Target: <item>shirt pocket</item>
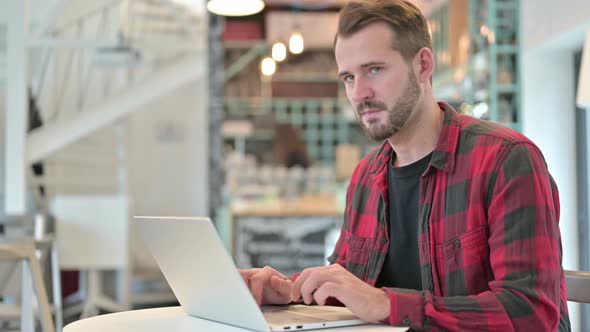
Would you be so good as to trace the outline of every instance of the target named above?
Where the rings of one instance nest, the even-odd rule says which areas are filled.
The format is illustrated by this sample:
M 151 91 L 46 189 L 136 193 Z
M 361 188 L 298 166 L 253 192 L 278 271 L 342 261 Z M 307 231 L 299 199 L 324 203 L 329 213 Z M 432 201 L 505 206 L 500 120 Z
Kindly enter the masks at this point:
M 366 238 L 358 236 L 351 234 L 347 234 L 346 240 L 348 244 L 346 266 L 347 270 L 349 271 L 359 278 L 364 280 L 366 276 L 368 263 L 370 255 L 371 249 L 372 238 Z
M 487 225 L 483 225 L 452 238 L 437 246 L 437 260 L 443 293 L 444 296 L 461 296 L 479 293 L 489 289 L 488 282 L 493 279 L 493 273 L 490 263 Z

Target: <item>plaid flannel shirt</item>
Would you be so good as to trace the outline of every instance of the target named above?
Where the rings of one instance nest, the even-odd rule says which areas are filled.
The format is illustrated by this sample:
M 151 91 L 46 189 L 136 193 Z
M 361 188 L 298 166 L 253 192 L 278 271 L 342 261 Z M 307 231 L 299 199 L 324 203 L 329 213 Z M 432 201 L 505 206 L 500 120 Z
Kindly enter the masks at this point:
M 522 134 L 493 123 L 458 114 L 449 105 L 438 103 L 444 114 L 444 123 L 430 163 L 420 180 L 419 215 L 419 250 L 423 291 L 392 288 L 383 288 L 390 296 L 391 311 L 388 324 L 437 331 L 570 331 L 567 305 L 560 233 L 558 226 L 559 212 L 558 191 L 539 149 Z M 382 268 L 388 249 L 388 191 L 387 170 L 392 148 L 386 141 L 380 148 L 367 155 L 355 169 L 348 189 L 343 229 L 329 262 L 340 264 L 369 284 L 374 285 Z

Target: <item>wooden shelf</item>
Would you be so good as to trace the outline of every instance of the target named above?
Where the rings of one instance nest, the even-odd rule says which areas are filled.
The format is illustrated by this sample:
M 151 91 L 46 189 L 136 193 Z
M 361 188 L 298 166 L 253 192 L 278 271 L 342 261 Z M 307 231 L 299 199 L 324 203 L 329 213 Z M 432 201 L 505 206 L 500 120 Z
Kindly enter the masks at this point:
M 248 203 L 248 204 L 232 208 L 231 212 L 234 217 L 255 216 L 272 216 L 276 217 L 293 216 L 339 216 L 343 215 L 343 210 L 339 207 L 335 196 L 331 195 L 307 195 L 292 201 L 277 200 L 262 202 Z

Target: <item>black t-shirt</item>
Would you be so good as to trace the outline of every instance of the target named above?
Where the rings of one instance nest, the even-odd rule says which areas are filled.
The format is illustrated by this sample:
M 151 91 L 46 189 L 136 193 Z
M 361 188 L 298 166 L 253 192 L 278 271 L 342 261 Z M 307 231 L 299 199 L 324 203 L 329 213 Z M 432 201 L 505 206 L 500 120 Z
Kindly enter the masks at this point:
M 389 237 L 390 241 L 389 248 L 386 258 L 377 282 L 378 287 L 392 287 L 422 290 L 419 254 L 418 247 L 418 217 L 420 186 L 420 177 L 425 171 L 431 159 L 432 153 L 420 160 L 402 167 L 393 167 L 393 156 L 388 171 L 389 201 Z

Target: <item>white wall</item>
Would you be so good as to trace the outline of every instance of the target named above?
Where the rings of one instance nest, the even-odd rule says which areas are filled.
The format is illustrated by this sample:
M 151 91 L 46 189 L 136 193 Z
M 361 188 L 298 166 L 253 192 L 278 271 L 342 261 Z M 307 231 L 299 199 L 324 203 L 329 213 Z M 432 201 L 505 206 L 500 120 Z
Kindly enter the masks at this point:
M 523 59 L 524 82 L 523 89 L 523 111 L 524 132 L 530 138 L 541 148 L 547 160 L 550 172 L 554 177 L 559 187 L 561 202 L 561 216 L 560 221 L 564 251 L 564 267 L 568 269 L 578 269 L 578 245 L 576 227 L 577 218 L 576 199 L 577 192 L 576 185 L 575 124 L 575 116 L 573 98 L 574 85 L 573 76 L 573 56 L 566 52 L 548 51 L 531 51 L 525 53 Z
M 523 132 L 540 147 L 544 154 L 550 170 L 559 188 L 561 208 L 560 222 L 563 250 L 563 268 L 576 271 L 579 267 L 577 212 L 577 189 L 575 143 L 575 111 L 573 99 L 574 84 L 573 73 L 573 56 L 570 52 L 537 50 L 525 52 L 523 59 Z M 570 318 L 574 331 L 580 331 L 579 305 L 570 304 Z
M 0 191 L 0 218 L 4 218 L 5 215 L 4 210 L 4 170 L 5 166 L 4 159 L 4 133 L 5 123 L 4 119 L 5 115 L 5 84 L 0 83 L 0 188 L 2 188 Z
M 575 142 L 574 64 L 573 59 L 575 51 L 581 49 L 585 30 L 590 28 L 590 0 L 565 0 L 561 1 L 545 0 L 523 0 L 521 21 L 523 52 L 522 62 L 523 130 L 543 151 L 551 173 L 554 177 L 560 190 L 561 213 L 560 224 L 564 254 L 563 265 L 565 269 L 579 269 L 577 213 L 577 188 Z M 570 315 L 573 331 L 580 331 L 580 314 L 579 305 L 570 304 Z
M 540 47 L 545 47 L 558 45 L 566 41 L 570 41 L 575 44 L 581 41 L 583 30 L 590 27 L 590 1 L 586 0 L 522 0 L 522 19 L 521 24 L 523 41 L 522 41 L 523 49 L 528 50 Z M 575 32 L 579 33 L 579 37 L 571 37 L 567 36 Z
M 130 117 L 128 130 L 129 172 L 130 191 L 133 201 L 132 214 L 139 215 L 208 216 L 208 163 L 209 159 L 208 138 L 208 117 L 206 97 L 207 87 L 204 79 L 186 86 L 152 104 L 147 108 L 135 113 Z M 142 242 L 137 237 L 136 232 L 132 232 L 132 252 L 134 264 L 141 267 L 151 267 L 156 265 Z
M 134 213 L 146 215 L 184 215 L 189 216 L 208 215 L 208 125 L 207 108 L 203 86 L 199 81 L 186 86 L 150 105 L 145 109 L 131 115 L 129 125 L 129 155 L 130 159 L 129 170 L 130 189 L 134 199 Z
M 540 146 L 548 162 L 550 171 L 554 177 L 559 187 L 561 202 L 561 214 L 560 223 L 562 234 L 564 257 L 563 264 L 566 269 L 578 269 L 578 246 L 576 197 L 577 193 L 576 180 L 575 129 L 575 115 L 573 99 L 574 84 L 573 77 L 573 56 L 566 52 L 548 51 L 531 51 L 524 54 L 523 68 L 525 73 L 523 109 L 524 133 Z

